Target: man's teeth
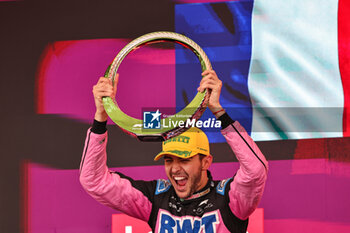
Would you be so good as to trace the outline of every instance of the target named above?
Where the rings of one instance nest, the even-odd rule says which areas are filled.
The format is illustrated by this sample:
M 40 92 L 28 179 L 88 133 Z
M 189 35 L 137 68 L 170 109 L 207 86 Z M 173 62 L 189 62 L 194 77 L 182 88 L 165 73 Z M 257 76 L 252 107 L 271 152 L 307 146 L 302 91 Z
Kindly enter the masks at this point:
M 185 177 L 174 177 L 175 180 L 178 181 L 186 179 Z

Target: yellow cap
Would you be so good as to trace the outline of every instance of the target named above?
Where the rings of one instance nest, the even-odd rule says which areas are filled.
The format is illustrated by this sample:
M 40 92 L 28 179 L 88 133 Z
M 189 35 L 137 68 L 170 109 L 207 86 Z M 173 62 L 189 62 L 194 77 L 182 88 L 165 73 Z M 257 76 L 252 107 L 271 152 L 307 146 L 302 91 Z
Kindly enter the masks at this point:
M 196 127 L 192 127 L 180 135 L 163 142 L 162 145 L 162 151 L 153 159 L 156 161 L 162 157 L 162 156 L 167 154 L 175 156 L 182 158 L 189 158 L 197 154 L 210 155 L 209 144 L 208 138 L 204 132 Z

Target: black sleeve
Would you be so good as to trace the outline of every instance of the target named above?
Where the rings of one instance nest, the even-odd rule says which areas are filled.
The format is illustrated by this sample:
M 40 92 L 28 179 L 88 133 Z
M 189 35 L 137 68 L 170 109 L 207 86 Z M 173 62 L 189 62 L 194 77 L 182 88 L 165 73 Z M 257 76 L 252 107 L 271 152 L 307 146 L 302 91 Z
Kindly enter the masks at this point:
M 221 125 L 222 129 L 224 129 L 229 126 L 229 125 L 234 123 L 234 120 L 231 119 L 229 115 L 226 112 L 217 119 L 221 121 Z
M 106 132 L 107 131 L 106 124 L 107 126 L 107 121 L 101 122 L 100 122 L 96 120 L 94 120 L 91 130 L 94 133 L 98 134 L 102 134 Z

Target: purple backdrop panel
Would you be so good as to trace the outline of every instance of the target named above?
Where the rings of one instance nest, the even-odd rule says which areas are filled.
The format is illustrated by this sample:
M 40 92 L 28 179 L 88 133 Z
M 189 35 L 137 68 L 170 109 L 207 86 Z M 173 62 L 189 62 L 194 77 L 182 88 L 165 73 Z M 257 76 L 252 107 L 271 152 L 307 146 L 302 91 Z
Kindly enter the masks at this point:
M 37 73 L 36 92 L 37 113 L 42 114 L 59 114 L 67 117 L 90 122 L 94 114 L 95 107 L 92 92 L 92 87 L 97 81 L 99 77 L 103 76 L 106 69 L 117 54 L 130 40 L 124 39 L 99 39 L 97 40 L 63 41 L 55 42 L 48 44 L 42 54 Z M 117 99 L 119 107 L 126 113 L 131 116 L 141 119 L 142 113 L 141 108 L 148 107 L 166 107 L 171 108 L 175 107 L 175 50 L 158 47 L 145 46 L 127 56 L 121 65 L 118 71 L 120 74 L 120 80 L 118 86 Z
M 346 163 L 331 162 L 325 159 L 314 159 L 310 160 L 269 161 L 270 171 L 264 194 L 259 207 L 264 209 L 266 233 L 294 232 L 317 232 L 321 233 L 342 231 L 346 232 L 350 230 L 350 203 L 347 199 L 350 195 L 350 164 Z M 58 232 L 62 233 L 75 232 L 94 233 L 111 232 L 111 215 L 118 212 L 98 203 L 85 193 L 78 180 L 79 170 L 61 170 L 45 167 L 32 163 L 29 170 L 30 183 L 29 204 L 30 209 L 29 216 L 31 233 L 50 233 Z M 149 166 L 147 167 L 127 167 L 114 169 L 136 179 L 149 180 L 166 177 L 163 166 Z M 214 163 L 211 168 L 214 179 L 222 179 L 232 176 L 238 168 L 238 163 Z M 309 230 L 316 229 L 316 231 Z
M 332 224 L 337 224 L 350 226 L 350 212 L 346 210 L 350 209 L 350 202 L 347 200 L 350 195 L 350 164 L 346 163 L 336 162 L 325 159 L 307 159 L 303 160 L 270 161 L 270 170 L 263 198 L 260 204 L 265 209 L 265 220 L 272 219 L 299 219 L 304 221 L 333 222 Z M 319 231 L 323 233 L 328 231 Z

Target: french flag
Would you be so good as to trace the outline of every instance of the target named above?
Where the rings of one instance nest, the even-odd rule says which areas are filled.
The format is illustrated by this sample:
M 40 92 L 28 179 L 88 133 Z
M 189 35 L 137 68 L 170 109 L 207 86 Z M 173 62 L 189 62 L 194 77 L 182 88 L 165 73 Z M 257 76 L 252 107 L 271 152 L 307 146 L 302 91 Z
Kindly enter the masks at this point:
M 350 82 L 348 78 L 349 74 L 349 54 L 350 38 L 349 21 L 350 5 L 347 1 L 305 0 L 282 1 L 278 0 L 241 0 L 232 2 L 197 4 L 185 4 L 176 6 L 176 31 L 187 35 L 203 47 L 206 52 L 219 76 L 223 80 L 222 103 L 233 119 L 238 119 L 250 133 L 254 140 L 268 140 L 337 137 L 349 136 L 349 120 L 348 113 Z M 178 52 L 176 61 L 177 85 L 182 86 L 189 81 L 181 78 L 189 71 L 187 65 L 195 61 L 184 53 Z M 177 93 L 177 104 L 182 100 L 181 93 Z
M 270 140 L 342 137 L 350 135 L 349 115 L 350 81 L 348 77 L 350 73 L 349 60 L 350 52 L 350 3 L 345 0 L 334 1 L 324 0 L 295 0 L 291 1 L 269 0 L 239 0 L 235 1 L 175 4 L 175 31 L 187 36 L 200 45 L 207 54 L 216 72 L 223 83 L 221 103 L 232 118 L 239 121 L 256 141 Z M 38 68 L 37 87 L 37 114 L 59 114 L 73 118 L 91 122 L 94 109 L 91 91 L 92 86 L 117 54 L 131 39 L 118 38 L 112 39 L 69 41 L 61 41 L 50 43 L 44 51 Z M 119 106 L 129 115 L 137 117 L 141 114 L 135 107 L 150 107 L 151 102 L 154 106 L 183 108 L 194 96 L 200 79 L 200 68 L 197 57 L 181 46 L 176 46 L 174 51 L 154 47 L 139 49 L 145 52 L 123 60 L 117 98 Z M 224 142 L 220 133 L 208 130 L 210 142 Z M 151 75 L 158 87 L 145 82 Z M 213 117 L 207 110 L 203 119 Z M 151 54 L 162 54 L 154 59 Z

